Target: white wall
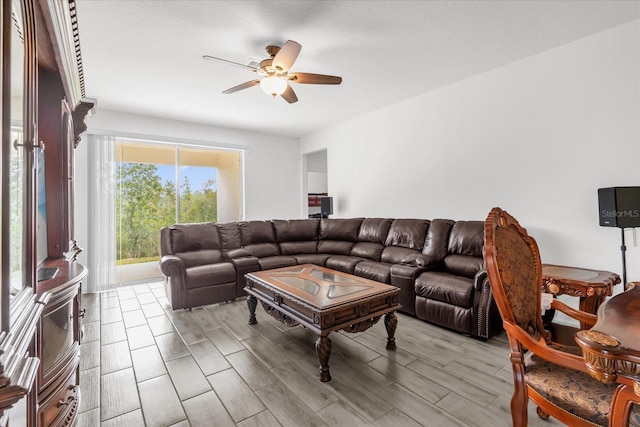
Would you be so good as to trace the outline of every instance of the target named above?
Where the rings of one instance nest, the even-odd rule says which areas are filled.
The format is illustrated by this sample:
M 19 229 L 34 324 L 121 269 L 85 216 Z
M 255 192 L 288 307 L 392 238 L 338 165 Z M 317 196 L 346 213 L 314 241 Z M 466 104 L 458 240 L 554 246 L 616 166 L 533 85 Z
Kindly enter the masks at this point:
M 301 185 L 300 180 L 301 170 L 298 140 L 293 138 L 183 122 L 100 109 L 99 104 L 96 114 L 87 121 L 88 134 L 100 134 L 163 141 L 183 142 L 218 147 L 244 149 L 244 203 L 245 219 L 297 218 L 301 216 Z M 86 133 L 76 151 L 75 232 L 76 238 L 81 246 L 87 244 L 87 176 L 92 171 L 87 170 L 87 142 Z M 79 261 L 86 264 L 86 260 L 81 252 Z
M 374 216 L 465 219 L 484 220 L 492 206 L 499 206 L 513 214 L 539 242 L 543 262 L 610 270 L 621 274 L 620 229 L 600 227 L 598 219 L 597 188 L 640 184 L 640 21 L 636 21 L 514 63 L 346 122 L 301 139 L 301 154 L 328 149 L 328 188 L 334 199 L 335 217 Z M 640 281 L 640 249 L 632 246 L 631 231 L 628 231 L 628 280 Z
M 241 189 L 241 185 L 240 181 L 241 177 L 241 160 L 236 152 L 226 151 L 219 154 L 218 174 L 217 179 L 217 193 L 218 201 L 217 222 L 224 222 L 233 221 L 242 217 Z

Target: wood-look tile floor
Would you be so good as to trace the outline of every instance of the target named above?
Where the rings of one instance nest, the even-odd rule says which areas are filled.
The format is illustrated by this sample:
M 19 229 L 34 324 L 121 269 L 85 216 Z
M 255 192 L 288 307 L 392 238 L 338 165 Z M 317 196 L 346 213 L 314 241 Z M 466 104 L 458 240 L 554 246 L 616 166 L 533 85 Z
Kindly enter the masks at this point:
M 330 336 L 332 343 L 330 362 L 332 381 L 322 384 L 318 379 L 318 362 L 314 345 L 316 337 L 300 326 L 289 328 L 267 315 L 260 307 L 257 311 L 258 325 L 249 326 L 246 299 L 188 310 L 171 311 L 161 282 L 124 287 L 103 294 L 83 294 L 82 305 L 86 310 L 81 355 L 81 399 L 78 426 L 145 426 L 214 427 L 235 426 L 379 426 L 473 426 L 490 427 L 511 425 L 509 405 L 512 391 L 512 376 L 505 333 L 484 342 L 455 333 L 399 313 L 396 335 L 397 351 L 385 350 L 386 331 L 382 322 L 363 333 L 334 332 Z M 529 426 L 559 426 L 558 421 L 538 419 L 534 406 L 529 404 Z

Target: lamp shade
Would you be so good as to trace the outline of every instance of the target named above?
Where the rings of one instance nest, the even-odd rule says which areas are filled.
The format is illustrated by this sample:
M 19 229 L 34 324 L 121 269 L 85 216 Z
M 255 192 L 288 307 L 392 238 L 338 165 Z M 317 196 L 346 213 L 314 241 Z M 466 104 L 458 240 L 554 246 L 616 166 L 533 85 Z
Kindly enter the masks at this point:
M 274 97 L 280 95 L 286 91 L 287 87 L 287 82 L 279 77 L 273 76 L 269 76 L 271 77 L 266 77 L 261 80 L 260 84 L 264 92 Z

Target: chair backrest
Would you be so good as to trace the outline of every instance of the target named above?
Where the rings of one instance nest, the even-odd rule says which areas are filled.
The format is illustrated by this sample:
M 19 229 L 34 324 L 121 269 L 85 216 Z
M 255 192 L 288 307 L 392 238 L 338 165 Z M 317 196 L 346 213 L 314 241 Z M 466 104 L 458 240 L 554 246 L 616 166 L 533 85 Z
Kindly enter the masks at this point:
M 542 281 L 541 262 L 537 244 L 511 215 L 499 208 L 493 208 L 485 221 L 485 233 L 484 258 L 491 287 L 503 321 L 517 325 L 537 340 L 545 333 L 542 325 L 540 300 Z

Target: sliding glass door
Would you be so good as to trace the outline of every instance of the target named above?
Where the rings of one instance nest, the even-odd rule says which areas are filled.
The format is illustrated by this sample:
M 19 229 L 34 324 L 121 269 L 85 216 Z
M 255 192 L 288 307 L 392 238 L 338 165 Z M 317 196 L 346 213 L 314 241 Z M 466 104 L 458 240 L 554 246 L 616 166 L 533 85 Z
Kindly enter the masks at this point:
M 118 283 L 131 282 L 161 275 L 156 264 L 160 258 L 159 233 L 161 228 L 176 223 L 229 221 L 241 219 L 241 152 L 163 143 L 153 143 L 120 139 L 116 143 L 116 256 Z

